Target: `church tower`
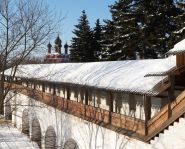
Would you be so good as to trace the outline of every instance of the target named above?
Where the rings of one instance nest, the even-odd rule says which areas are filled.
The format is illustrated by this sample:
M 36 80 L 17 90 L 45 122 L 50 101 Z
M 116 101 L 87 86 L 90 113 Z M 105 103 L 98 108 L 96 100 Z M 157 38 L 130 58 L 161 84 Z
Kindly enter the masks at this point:
M 65 51 L 65 55 L 68 55 L 68 45 L 66 41 L 66 44 L 64 46 Z
M 59 36 L 60 35 L 58 35 L 54 42 L 54 50 L 53 48 L 52 50 L 52 46 L 50 42 L 48 43 L 47 48 L 47 54 L 44 60 L 44 63 L 60 63 L 67 62 L 69 61 L 68 48 L 67 41 L 66 44 L 64 46 L 65 53 L 63 55 L 61 50 L 62 46 L 62 42 Z M 51 51 L 53 50 L 53 52 Z
M 55 52 L 61 54 L 62 41 L 61 40 L 59 36 L 60 35 L 58 35 L 55 41 Z
M 47 44 L 48 50 L 48 54 L 51 54 L 51 50 L 52 44 L 51 46 L 50 41 L 48 45 Z

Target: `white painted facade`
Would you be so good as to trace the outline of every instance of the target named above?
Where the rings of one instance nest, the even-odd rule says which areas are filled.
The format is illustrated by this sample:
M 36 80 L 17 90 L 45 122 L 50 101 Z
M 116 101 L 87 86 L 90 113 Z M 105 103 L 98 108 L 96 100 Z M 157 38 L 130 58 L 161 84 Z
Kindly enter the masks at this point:
M 54 128 L 56 136 L 56 148 L 62 148 L 65 146 L 65 142 L 71 140 L 75 141 L 77 144 L 79 149 L 142 149 L 150 149 L 151 147 L 150 145 L 134 139 L 129 138 L 125 136 L 92 123 L 84 120 L 65 113 L 48 106 L 40 102 L 38 102 L 22 94 L 18 94 L 12 97 L 11 103 L 11 107 L 17 109 L 13 113 L 12 121 L 15 126 L 21 131 L 22 129 L 23 113 L 25 109 L 28 111 L 29 119 L 29 127 L 30 125 L 29 132 L 31 137 L 35 133 L 32 127 L 32 123 L 36 118 L 40 125 L 41 132 L 42 148 L 45 148 L 45 135 L 49 127 Z

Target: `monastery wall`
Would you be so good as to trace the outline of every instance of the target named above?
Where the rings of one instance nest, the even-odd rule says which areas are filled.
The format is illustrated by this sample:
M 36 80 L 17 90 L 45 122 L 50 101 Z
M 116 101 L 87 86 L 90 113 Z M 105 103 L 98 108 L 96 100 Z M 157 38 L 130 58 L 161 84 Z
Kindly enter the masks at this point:
M 28 132 L 32 139 L 32 140 L 39 141 L 40 136 L 41 143 L 42 148 L 46 148 L 45 147 L 49 141 L 52 146 L 54 143 L 57 148 L 67 148 L 67 144 L 70 144 L 72 146 L 78 146 L 79 149 L 123 149 L 121 148 L 128 149 L 134 149 L 132 148 L 138 149 L 142 148 L 143 149 L 149 149 L 150 145 L 134 139 L 129 138 L 125 136 L 112 131 L 95 124 L 65 113 L 55 109 L 42 103 L 28 97 L 22 94 L 18 94 L 10 93 L 7 97 L 8 100 L 11 95 L 12 97 L 10 104 L 13 110 L 12 121 L 17 128 L 21 131 L 24 129 L 28 129 Z M 47 137 L 48 133 L 50 129 L 54 130 L 52 137 Z M 38 135 L 40 131 L 41 135 Z M 56 145 L 54 140 L 56 139 Z M 25 128 L 28 127 L 30 128 Z

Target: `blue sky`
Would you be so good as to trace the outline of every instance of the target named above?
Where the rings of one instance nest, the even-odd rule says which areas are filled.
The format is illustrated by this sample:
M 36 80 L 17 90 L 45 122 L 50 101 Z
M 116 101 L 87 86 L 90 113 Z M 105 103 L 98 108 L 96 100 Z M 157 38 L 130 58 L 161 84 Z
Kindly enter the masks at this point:
M 60 35 L 60 37 L 61 35 L 63 46 L 66 41 L 69 43 L 73 35 L 72 32 L 74 28 L 74 25 L 78 24 L 78 18 L 80 17 L 82 10 L 85 10 L 88 17 L 89 22 L 91 27 L 94 27 L 94 22 L 95 24 L 96 19 L 100 18 L 101 23 L 103 23 L 103 19 L 110 19 L 111 17 L 111 15 L 109 11 L 108 5 L 113 4 L 115 0 L 44 0 L 49 6 L 52 10 L 54 8 L 57 12 L 57 13 L 61 14 L 65 18 L 62 23 L 62 30 L 59 30 Z

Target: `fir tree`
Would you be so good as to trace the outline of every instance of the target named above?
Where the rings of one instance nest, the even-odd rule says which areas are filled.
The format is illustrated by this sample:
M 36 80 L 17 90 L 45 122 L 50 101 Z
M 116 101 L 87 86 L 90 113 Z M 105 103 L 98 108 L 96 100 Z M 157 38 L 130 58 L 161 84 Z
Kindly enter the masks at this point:
M 141 25 L 140 30 L 140 34 L 139 41 L 140 39 L 139 45 L 143 58 L 156 58 L 165 53 L 170 49 L 169 45 L 172 44 L 172 40 L 170 40 L 171 37 L 174 31 L 179 30 L 180 23 L 181 24 L 182 24 L 182 20 L 177 21 L 177 19 L 175 18 L 182 17 L 184 12 L 177 8 L 173 0 L 149 0 L 140 2 L 138 9 L 138 13 L 140 14 L 140 23 Z
M 93 36 L 89 25 L 89 21 L 87 20 L 87 16 L 85 12 L 86 11 L 82 11 L 82 14 L 79 19 L 79 22 L 76 26 L 75 24 L 75 28 L 73 32 L 75 36 L 75 37 L 72 38 L 70 49 L 70 61 L 77 62 L 88 62 L 93 61 L 95 60 L 94 55 L 93 40 Z
M 112 15 L 112 20 L 106 21 L 107 22 L 105 27 L 104 28 L 104 34 L 105 32 L 104 39 L 104 48 L 106 56 L 105 56 L 107 60 L 116 60 L 131 59 L 135 59 L 135 54 L 137 47 L 137 34 L 138 30 L 137 19 L 137 14 L 135 14 L 135 6 L 136 4 L 134 0 L 120 0 L 114 4 L 110 6 L 110 11 Z
M 117 60 L 115 59 L 111 56 L 111 55 L 113 47 L 113 43 L 114 27 L 113 22 L 110 20 L 104 20 L 105 25 L 103 27 L 103 34 L 101 43 L 102 47 L 101 58 L 102 56 L 101 60 L 103 61 L 112 60 Z
M 101 27 L 99 19 L 97 19 L 94 30 L 93 31 L 94 42 L 93 46 L 95 50 L 95 55 L 96 61 L 100 60 L 101 59 L 102 45 L 101 47 L 102 35 L 102 25 Z
M 185 20 L 184 22 L 185 18 L 185 2 L 184 0 L 180 0 L 176 2 L 175 5 L 176 7 L 180 13 L 180 15 L 177 15 L 174 19 L 173 17 L 174 21 L 174 22 L 176 25 L 175 31 L 172 32 L 169 38 L 168 45 L 169 48 L 173 48 L 174 44 L 175 44 L 183 39 L 185 39 Z

